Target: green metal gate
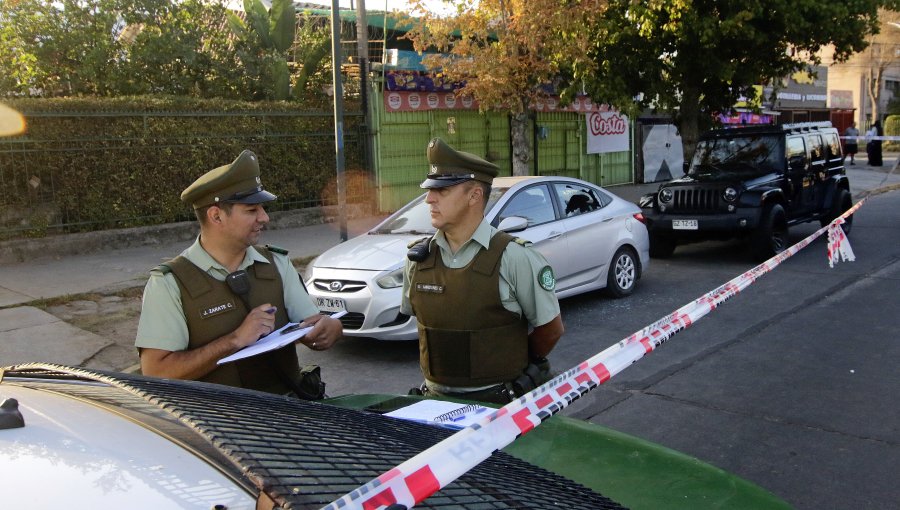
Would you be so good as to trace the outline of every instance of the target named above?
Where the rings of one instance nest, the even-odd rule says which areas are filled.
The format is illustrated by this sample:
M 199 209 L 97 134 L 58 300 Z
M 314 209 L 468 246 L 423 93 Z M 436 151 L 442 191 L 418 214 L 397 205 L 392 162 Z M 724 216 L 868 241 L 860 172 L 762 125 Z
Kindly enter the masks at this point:
M 426 148 L 430 138 L 439 137 L 455 148 L 484 157 L 500 166 L 500 175 L 512 175 L 509 117 L 506 113 L 496 112 L 481 113 L 471 110 L 430 110 L 410 112 L 385 112 L 381 85 L 377 81 L 373 86 L 370 108 L 374 137 L 374 162 L 379 210 L 387 212 L 396 210 L 410 200 L 423 192 L 419 186 L 427 173 Z M 605 154 L 586 154 L 586 122 L 584 113 L 565 112 L 537 113 L 536 120 L 537 146 L 537 175 L 560 175 L 580 178 L 604 186 L 633 182 L 631 151 Z

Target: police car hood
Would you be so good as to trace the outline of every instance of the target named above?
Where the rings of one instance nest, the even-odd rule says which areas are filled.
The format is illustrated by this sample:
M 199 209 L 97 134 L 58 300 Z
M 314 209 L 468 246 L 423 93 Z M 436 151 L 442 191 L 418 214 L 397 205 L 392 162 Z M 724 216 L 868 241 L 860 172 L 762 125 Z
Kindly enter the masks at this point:
M 408 244 L 412 241 L 429 236 L 425 234 L 381 234 L 369 232 L 332 247 L 315 260 L 314 266 L 320 268 L 366 270 L 379 271 L 392 268 L 402 263 L 408 250 Z
M 758 167 L 753 165 L 736 163 L 721 166 L 705 165 L 694 166 L 689 173 L 682 177 L 671 182 L 677 185 L 686 185 L 702 183 L 736 183 L 759 178 L 764 176 L 773 174 L 772 170 L 762 167 Z

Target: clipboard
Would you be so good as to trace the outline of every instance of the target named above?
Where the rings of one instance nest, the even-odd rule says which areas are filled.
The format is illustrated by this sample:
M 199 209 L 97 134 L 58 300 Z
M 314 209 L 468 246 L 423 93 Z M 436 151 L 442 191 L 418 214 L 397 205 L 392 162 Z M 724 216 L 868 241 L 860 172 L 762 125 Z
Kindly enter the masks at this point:
M 250 345 L 236 352 L 217 361 L 217 365 L 221 365 L 227 363 L 250 357 L 281 348 L 292 343 L 306 335 L 314 326 L 300 328 L 298 323 L 289 323 L 274 331 Z M 346 311 L 341 311 L 329 316 L 333 318 L 339 318 L 346 314 Z

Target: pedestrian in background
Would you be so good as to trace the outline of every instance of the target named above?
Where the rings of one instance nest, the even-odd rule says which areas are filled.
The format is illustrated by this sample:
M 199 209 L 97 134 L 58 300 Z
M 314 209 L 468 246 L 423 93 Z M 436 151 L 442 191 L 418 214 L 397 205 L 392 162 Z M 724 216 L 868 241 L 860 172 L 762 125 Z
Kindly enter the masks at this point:
M 342 326 L 339 320 L 320 314 L 302 284 L 285 250 L 272 246 L 257 246 L 260 235 L 269 219 L 263 205 L 277 198 L 262 187 L 257 156 L 246 149 L 232 163 L 207 172 L 182 192 L 181 201 L 193 207 L 200 226 L 200 234 L 192 245 L 179 256 L 154 269 L 145 287 L 136 340 L 143 375 L 198 380 L 281 394 L 295 393 L 302 398 L 321 398 L 325 386 L 318 379 L 318 370 L 301 372 L 294 343 L 272 351 L 221 365 L 217 361 L 238 351 L 291 321 L 314 327 L 298 341 L 313 350 L 326 350 L 342 336 Z
M 868 162 L 869 166 L 877 166 L 879 167 L 883 165 L 882 154 L 882 140 L 875 138 L 883 136 L 883 130 L 879 121 L 876 120 L 866 134 Z
M 844 132 L 845 141 L 844 146 L 845 147 L 843 161 L 848 155 L 850 158 L 850 165 L 855 165 L 855 155 L 858 151 L 858 143 L 859 131 L 856 127 L 856 122 L 851 122 Z
M 549 380 L 550 370 L 546 357 L 556 345 L 564 330 L 555 293 L 555 280 L 552 269 L 544 257 L 526 242 L 496 229 L 483 220 L 493 178 L 498 174 L 498 166 L 472 154 L 455 150 L 436 137 L 429 144 L 426 151 L 430 172 L 421 187 L 427 190 L 425 201 L 430 207 L 432 224 L 437 230 L 436 234 L 411 246 L 406 263 L 401 311 L 418 319 L 420 364 L 425 380 L 424 384 L 410 392 L 505 404 Z

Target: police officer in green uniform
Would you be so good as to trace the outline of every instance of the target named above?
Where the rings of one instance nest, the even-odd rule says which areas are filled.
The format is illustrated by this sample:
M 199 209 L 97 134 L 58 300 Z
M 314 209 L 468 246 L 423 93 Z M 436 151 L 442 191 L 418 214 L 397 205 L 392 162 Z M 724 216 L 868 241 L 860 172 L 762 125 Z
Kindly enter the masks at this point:
M 169 378 L 200 380 L 283 394 L 299 392 L 300 370 L 294 345 L 220 366 L 216 361 L 249 345 L 290 321 L 313 326 L 312 330 L 298 341 L 313 350 L 329 349 L 342 335 L 341 321 L 320 314 L 307 293 L 284 250 L 271 246 L 258 246 L 259 237 L 269 219 L 263 204 L 277 198 L 261 186 L 258 160 L 253 152 L 245 150 L 232 163 L 207 172 L 182 192 L 181 201 L 192 206 L 200 223 L 200 234 L 194 243 L 179 256 L 154 269 L 146 285 L 136 339 L 143 374 Z
M 428 190 L 425 201 L 430 207 L 432 225 L 439 230 L 433 237 L 411 245 L 406 264 L 401 312 L 417 317 L 419 334 L 420 365 L 426 380 L 419 390 L 426 395 L 441 395 L 505 404 L 549 379 L 549 365 L 545 359 L 564 332 L 559 305 L 554 293 L 555 281 L 552 270 L 544 257 L 525 242 L 498 230 L 484 221 L 484 212 L 497 166 L 475 155 L 454 150 L 438 137 L 430 141 L 426 153 L 431 168 L 421 187 Z

